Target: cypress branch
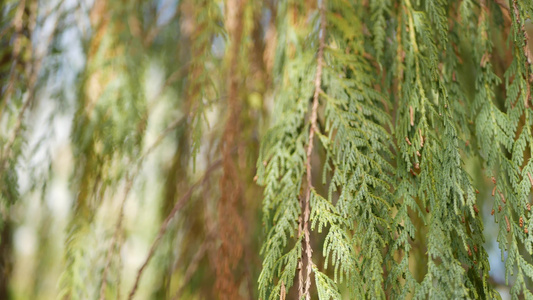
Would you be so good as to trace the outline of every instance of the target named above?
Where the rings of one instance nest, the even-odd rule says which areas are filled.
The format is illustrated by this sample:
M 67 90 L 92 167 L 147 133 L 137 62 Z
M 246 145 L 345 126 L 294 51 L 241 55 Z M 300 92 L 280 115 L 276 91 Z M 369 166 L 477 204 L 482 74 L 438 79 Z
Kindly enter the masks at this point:
M 308 142 L 306 154 L 306 177 L 307 185 L 304 199 L 302 196 L 301 207 L 301 211 L 303 211 L 303 217 L 301 216 L 299 220 L 299 237 L 304 239 L 302 247 L 305 257 L 305 263 L 300 258 L 299 267 L 299 299 L 305 298 L 306 300 L 310 299 L 311 276 L 312 266 L 312 251 L 310 243 L 309 221 L 310 211 L 310 205 L 311 189 L 313 188 L 312 177 L 311 161 L 313 153 L 314 137 L 317 127 L 317 113 L 319 102 L 319 96 L 321 92 L 322 73 L 326 31 L 325 0 L 320 0 L 318 4 L 318 9 L 320 21 L 320 29 L 318 33 L 319 38 L 315 78 L 314 85 L 314 90 L 312 106 L 310 118 L 310 125 Z M 303 274 L 304 265 L 306 270 L 305 277 Z

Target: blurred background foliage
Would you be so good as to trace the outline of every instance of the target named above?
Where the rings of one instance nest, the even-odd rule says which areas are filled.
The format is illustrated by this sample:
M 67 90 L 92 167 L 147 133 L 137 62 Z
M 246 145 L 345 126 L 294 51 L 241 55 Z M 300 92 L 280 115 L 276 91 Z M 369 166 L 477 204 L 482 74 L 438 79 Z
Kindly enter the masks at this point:
M 272 67 L 274 42 L 272 2 L 172 1 L 24 1 L 0 1 L 0 57 L 2 169 L 0 299 L 111 299 L 128 297 L 136 280 L 137 271 L 148 258 L 148 253 L 165 219 L 169 217 L 139 282 L 136 297 L 140 299 L 211 298 L 220 292 L 253 299 L 256 294 L 256 280 L 260 265 L 258 249 L 261 238 L 260 211 L 260 189 L 253 183 L 260 136 L 267 119 L 271 94 L 267 69 Z M 229 176 L 223 170 L 234 168 Z
M 278 0 L 130 0 L 0 0 L 0 229 L 0 299 L 123 299 L 134 296 L 139 299 L 258 299 L 257 279 L 261 270 L 260 248 L 265 239 L 261 210 L 262 188 L 254 183 L 260 143 L 273 118 L 274 97 L 280 85 L 284 57 L 276 56 L 279 35 Z M 465 166 L 480 193 L 477 200 L 484 218 L 486 243 L 491 267 L 491 280 L 504 297 L 508 292 L 496 236 L 499 229 L 490 215 L 492 207 L 492 183 L 484 173 L 481 160 L 470 159 Z M 492 59 L 496 73 L 501 79 L 510 61 L 511 47 L 507 44 L 510 22 L 502 13 L 494 13 L 494 50 Z M 464 62 L 461 79 L 472 83 L 471 96 L 475 93 L 473 81 L 468 75 L 473 66 Z M 315 249 L 320 249 L 325 236 L 319 234 L 311 240 Z M 313 11 L 317 5 L 314 1 L 302 1 L 302 10 Z M 423 260 L 425 250 L 415 249 L 414 255 Z M 504 97 L 497 97 L 496 106 L 504 108 Z M 323 256 L 315 255 L 316 261 L 324 261 Z M 318 151 L 317 161 L 326 154 Z M 495 0 L 492 9 L 500 10 Z

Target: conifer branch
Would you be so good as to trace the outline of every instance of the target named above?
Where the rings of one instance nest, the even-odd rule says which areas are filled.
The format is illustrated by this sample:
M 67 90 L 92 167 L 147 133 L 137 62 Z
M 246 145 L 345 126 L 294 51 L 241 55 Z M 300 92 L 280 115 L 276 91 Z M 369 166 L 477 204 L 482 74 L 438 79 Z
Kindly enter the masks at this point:
M 109 268 L 111 264 L 112 257 L 122 228 L 122 224 L 124 216 L 124 212 L 125 204 L 134 182 L 137 176 L 140 171 L 146 157 L 157 148 L 167 134 L 185 122 L 187 118 L 182 117 L 169 125 L 156 139 L 139 158 L 133 168 L 133 171 L 126 177 L 126 187 L 119 211 L 119 215 L 109 249 L 107 254 L 101 282 L 100 295 L 99 299 L 101 300 L 105 299 L 105 293 L 107 285 L 107 276 Z
M 58 16 L 53 23 L 52 32 L 45 43 L 43 48 L 45 49 L 41 56 L 33 59 L 27 92 L 28 94 L 19 112 L 11 135 L 10 135 L 9 139 L 1 150 L 0 157 L 0 174 L 4 171 L 8 164 L 9 159 L 13 150 L 13 146 L 23 127 L 23 119 L 26 111 L 32 104 L 35 98 L 35 94 L 37 87 L 39 73 L 41 69 L 42 62 L 46 55 L 56 33 L 59 20 Z M 1 121 L 3 108 L 10 101 L 10 97 L 14 84 L 14 74 L 15 70 L 13 69 L 7 88 L 6 93 L 3 98 L 2 104 L 0 104 L 0 119 Z M 13 64 L 17 64 L 20 49 L 18 49 L 20 42 L 15 41 L 15 50 L 14 48 L 15 56 Z M 17 32 L 18 31 L 19 22 L 18 17 L 20 6 L 17 9 L 17 16 L 15 20 L 15 25 Z M 24 0 L 18 5 L 24 6 Z M 32 51 L 32 57 L 35 56 L 35 51 Z M 33 34 L 33 28 L 30 35 L 31 37 Z M 62 4 L 62 0 L 59 4 Z M 37 16 L 33 16 L 35 19 Z
M 147 256 L 144 262 L 139 269 L 136 276 L 135 281 L 131 290 L 128 296 L 128 299 L 133 299 L 138 287 L 140 279 L 151 258 L 152 258 L 163 236 L 166 232 L 171 222 L 177 213 L 186 203 L 192 195 L 193 191 L 199 186 L 203 185 L 207 182 L 209 177 L 212 172 L 222 165 L 222 160 L 218 159 L 209 166 L 206 170 L 203 176 L 189 188 L 185 194 L 177 201 L 169 215 L 166 218 L 160 227 L 159 231 L 156 237 L 151 246 Z
M 176 300 L 180 299 L 183 292 L 185 288 L 197 269 L 200 261 L 208 250 L 212 246 L 214 241 L 215 241 L 216 235 L 216 228 L 212 228 L 210 233 L 209 232 L 190 262 L 181 281 L 180 285 L 177 290 L 177 291 L 171 300 Z
M 517 1 L 515 0 L 513 2 L 513 9 L 516 23 L 524 39 L 524 44 L 523 49 L 525 57 L 526 55 L 527 62 L 530 66 L 533 62 L 533 56 L 530 51 L 529 42 L 529 37 L 527 33 L 526 32 L 524 23 L 521 19 L 520 13 L 518 7 Z M 529 77 L 528 80 L 530 79 Z
M 124 211 L 125 203 L 133 184 L 135 176 L 132 176 L 127 179 L 126 187 L 123 198 L 121 204 L 118 221 L 117 221 L 112 239 L 111 238 L 111 243 L 107 253 L 103 272 L 102 273 L 102 277 L 101 284 L 99 300 L 105 300 L 105 294 L 107 286 L 107 276 L 111 263 L 112 258 L 116 244 L 118 243 L 118 239 L 120 234 L 124 217 Z
M 13 56 L 9 74 L 9 78 L 7 83 L 7 87 L 1 102 L 0 105 L 0 119 L 1 119 L 4 108 L 9 102 L 15 85 L 15 79 L 16 67 L 19 62 L 20 57 L 20 53 L 22 50 L 22 45 L 21 38 L 23 26 L 23 18 L 24 10 L 26 5 L 25 0 L 21 0 L 18 5 L 12 22 L 12 25 L 15 31 L 13 42 Z M 10 28 L 8 25 L 5 29 Z
M 419 56 L 420 52 L 417 41 L 416 36 L 416 31 L 413 18 L 412 11 L 413 9 L 410 0 L 405 0 L 407 7 L 407 11 L 409 26 L 409 34 L 414 53 L 415 61 L 415 69 L 416 75 L 415 79 L 418 87 L 420 91 L 420 95 L 425 96 L 425 92 L 422 83 L 421 78 L 422 78 L 419 59 L 418 54 Z
M 302 256 L 306 257 L 305 268 L 306 266 L 305 283 L 303 273 L 303 259 L 300 260 L 299 280 L 300 284 L 299 291 L 299 300 L 303 297 L 308 300 L 310 299 L 310 294 L 312 263 L 312 251 L 310 243 L 309 218 L 310 216 L 310 201 L 312 185 L 312 175 L 311 162 L 313 151 L 314 134 L 317 129 L 317 114 L 319 102 L 319 96 L 321 92 L 321 82 L 323 63 L 323 59 L 325 44 L 326 27 L 325 4 L 325 0 L 318 0 L 318 6 L 320 18 L 319 42 L 318 46 L 317 63 L 313 100 L 310 120 L 309 139 L 306 153 L 307 157 L 306 162 L 306 179 L 307 183 L 305 199 L 301 203 L 303 214 L 303 220 L 300 221 L 300 238 L 303 233 L 303 252 Z M 302 288 L 302 283 L 306 285 Z
M 527 82 L 527 90 L 526 95 L 524 98 L 524 104 L 525 108 L 529 108 L 529 103 L 531 96 L 531 85 L 533 82 L 533 78 L 530 74 L 531 66 L 533 63 L 533 55 L 530 50 L 531 48 L 529 42 L 529 37 L 525 29 L 525 25 L 521 18 L 517 2 L 518 1 L 514 0 L 513 3 L 513 9 L 515 20 L 520 32 L 523 36 L 524 42 L 522 49 L 526 59 L 526 71 L 524 75 Z

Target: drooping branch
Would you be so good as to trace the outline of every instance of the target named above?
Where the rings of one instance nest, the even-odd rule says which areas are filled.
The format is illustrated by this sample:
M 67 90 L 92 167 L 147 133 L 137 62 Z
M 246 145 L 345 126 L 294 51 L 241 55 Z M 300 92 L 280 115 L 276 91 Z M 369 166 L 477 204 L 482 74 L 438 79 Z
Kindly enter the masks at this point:
M 214 246 L 214 240 L 216 237 L 216 231 L 214 227 L 208 234 L 198 249 L 196 253 L 190 262 L 186 270 L 181 283 L 175 294 L 171 300 L 176 300 L 181 299 L 181 296 L 187 285 L 198 268 L 201 259 L 205 256 L 206 252 L 208 252 L 209 248 Z
M 162 238 L 166 232 L 171 222 L 177 213 L 187 202 L 192 195 L 193 191 L 199 186 L 204 184 L 209 180 L 207 180 L 212 172 L 222 165 L 222 160 L 215 160 L 212 165 L 207 168 L 202 178 L 201 178 L 189 188 L 185 194 L 177 201 L 172 210 L 162 224 L 159 230 L 158 234 L 152 244 L 152 245 L 144 262 L 138 271 L 136 277 L 134 284 L 129 294 L 128 299 L 133 299 L 134 296 L 137 290 L 140 279 L 144 271 L 150 260 L 153 256 Z
M 112 257 L 121 231 L 124 217 L 124 210 L 126 201 L 135 180 L 135 179 L 140 171 L 143 163 L 147 156 L 152 153 L 168 134 L 186 121 L 186 115 L 168 125 L 163 131 L 139 158 L 137 161 L 133 170 L 126 179 L 126 186 L 119 213 L 119 218 L 116 224 L 110 247 L 107 254 L 104 269 L 102 276 L 102 282 L 100 290 L 100 299 L 105 299 L 105 292 L 107 285 L 107 276 L 109 268 L 111 264 Z M 205 176 L 220 164 L 220 161 L 215 161 L 207 170 L 203 180 L 194 184 L 189 190 L 176 204 L 170 214 L 165 221 L 162 226 L 167 222 L 168 223 L 183 205 L 181 202 L 184 202 L 188 199 L 182 199 L 184 197 L 188 198 L 196 186 L 203 183 L 207 179 Z M 165 231 L 160 234 L 152 246 L 154 252 L 157 245 L 156 245 L 166 230 L 167 224 L 164 230 Z M 151 251 L 142 268 L 143 270 L 153 254 L 153 251 Z M 136 280 L 140 279 L 141 270 Z M 176 207 L 179 204 L 181 205 L 177 210 Z
M 146 157 L 157 148 L 167 134 L 185 122 L 187 118 L 183 117 L 176 120 L 169 125 L 156 139 L 138 159 L 131 173 L 126 177 L 126 185 L 124 195 L 121 201 L 121 205 L 119 211 L 119 215 L 109 249 L 107 254 L 101 282 L 100 295 L 99 299 L 105 299 L 105 292 L 107 285 L 107 276 L 109 268 L 111 264 L 112 257 L 121 231 L 124 217 L 124 212 L 125 204 L 134 182 L 139 172 Z
M 319 41 L 317 59 L 317 65 L 315 79 L 315 86 L 310 120 L 309 139 L 306 154 L 306 178 L 307 184 L 305 198 L 302 198 L 301 204 L 301 208 L 303 212 L 303 221 L 300 217 L 299 236 L 301 237 L 303 233 L 303 249 L 302 254 L 305 258 L 305 265 L 306 273 L 304 277 L 303 272 L 303 259 L 300 259 L 299 266 L 300 266 L 299 275 L 299 300 L 304 296 L 306 300 L 310 300 L 310 294 L 312 263 L 312 251 L 310 243 L 310 231 L 309 227 L 310 209 L 310 200 L 312 185 L 312 173 L 311 162 L 313 151 L 314 134 L 317 129 L 317 114 L 319 102 L 319 96 L 321 92 L 321 82 L 323 63 L 323 59 L 325 43 L 326 18 L 324 5 L 325 0 L 318 0 L 320 20 Z
M 40 53 L 32 52 L 33 61 L 31 67 L 31 71 L 29 77 L 27 95 L 21 108 L 18 113 L 17 118 L 9 139 L 1 150 L 0 157 L 0 172 L 3 172 L 7 165 L 13 150 L 12 147 L 19 136 L 23 128 L 23 119 L 27 110 L 32 104 L 35 98 L 38 80 L 38 76 L 42 66 L 42 62 L 48 53 L 50 47 L 57 32 L 60 17 L 56 17 L 54 21 L 51 33 L 45 42 L 43 48 L 45 50 Z M 14 84 L 14 75 L 10 74 L 10 81 L 7 86 L 7 90 L 3 99 L 0 110 L 0 118 L 1 120 L 3 107 L 10 101 L 10 97 Z M 13 64 L 17 64 L 20 49 L 18 49 L 20 42 L 16 42 L 14 52 L 15 58 Z M 17 13 L 15 21 L 17 32 L 18 28 L 19 8 L 17 8 Z M 60 11 L 57 13 L 61 13 L 62 0 L 57 7 Z M 37 18 L 37 15 L 32 15 L 33 20 Z M 24 1 L 22 1 L 20 5 L 24 6 Z M 32 37 L 34 28 L 33 28 L 31 34 Z M 12 74 L 16 71 L 12 70 Z
M 20 54 L 22 50 L 22 45 L 21 38 L 23 26 L 23 16 L 26 5 L 26 1 L 24 0 L 19 2 L 12 23 L 15 32 L 13 36 L 13 43 L 12 60 L 9 74 L 9 78 L 7 83 L 6 90 L 2 98 L 0 106 L 0 117 L 1 119 L 4 108 L 8 103 L 12 94 L 14 89 L 16 76 L 15 75 L 16 71 L 16 67 L 19 62 L 20 58 Z M 11 26 L 6 27 L 10 28 Z
M 524 99 L 524 104 L 527 109 L 529 106 L 529 101 L 531 97 L 530 85 L 533 81 L 533 77 L 530 74 L 531 66 L 533 63 L 533 55 L 531 52 L 531 47 L 529 43 L 529 37 L 525 28 L 525 25 L 521 18 L 519 9 L 518 8 L 518 4 L 516 0 L 513 0 L 513 12 L 516 24 L 520 32 L 523 36 L 524 40 L 524 45 L 522 49 L 525 56 L 527 65 L 526 67 L 525 78 L 528 83 L 527 88 L 526 96 Z

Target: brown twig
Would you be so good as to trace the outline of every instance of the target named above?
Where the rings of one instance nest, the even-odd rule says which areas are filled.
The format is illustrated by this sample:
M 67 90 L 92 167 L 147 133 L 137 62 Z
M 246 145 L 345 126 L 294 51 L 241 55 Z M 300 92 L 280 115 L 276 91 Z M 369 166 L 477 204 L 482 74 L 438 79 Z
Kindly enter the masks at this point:
M 167 230 L 170 223 L 179 210 L 186 204 L 187 200 L 191 197 L 192 193 L 197 186 L 202 185 L 206 182 L 211 172 L 218 168 L 221 164 L 222 160 L 218 159 L 212 165 L 207 168 L 202 178 L 192 185 L 186 193 L 178 200 L 170 213 L 164 221 L 161 226 L 159 230 L 158 234 L 153 242 L 146 258 L 144 262 L 138 271 L 134 284 L 129 294 L 128 299 L 133 299 L 137 289 L 141 277 L 144 271 L 150 260 L 154 254 L 157 247 L 160 241 Z
M 299 288 L 299 300 L 304 296 L 306 300 L 310 299 L 311 276 L 312 266 L 312 251 L 310 243 L 309 221 L 310 211 L 310 200 L 312 185 L 312 180 L 311 159 L 313 151 L 313 141 L 315 132 L 317 129 L 317 114 L 319 102 L 319 97 L 321 90 L 321 81 L 325 43 L 326 25 L 326 20 L 324 4 L 325 0 L 319 0 L 318 5 L 320 20 L 319 41 L 317 59 L 317 66 L 315 78 L 315 92 L 314 90 L 312 109 L 310 119 L 309 141 L 307 146 L 306 173 L 306 177 L 307 185 L 305 198 L 301 201 L 301 205 L 303 212 L 303 222 L 300 218 L 300 228 L 299 232 L 300 238 L 303 233 L 303 253 L 306 257 L 306 267 L 305 284 L 304 281 L 302 258 L 299 263 L 300 267 L 299 276 L 300 287 Z M 302 290 L 302 283 L 304 285 Z
M 505 215 L 505 218 L 504 216 L 506 223 L 506 228 L 507 232 L 510 232 L 511 228 L 511 226 L 507 215 Z

